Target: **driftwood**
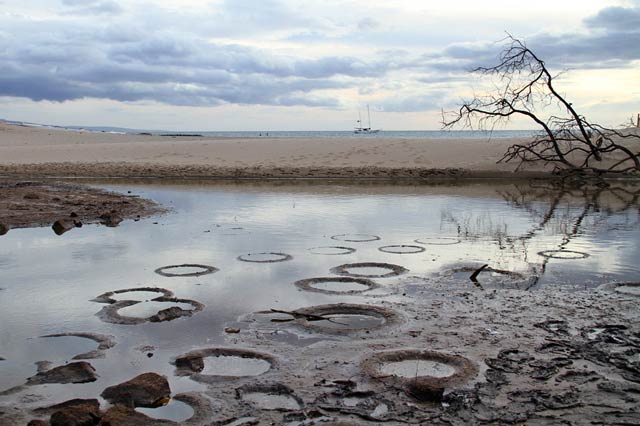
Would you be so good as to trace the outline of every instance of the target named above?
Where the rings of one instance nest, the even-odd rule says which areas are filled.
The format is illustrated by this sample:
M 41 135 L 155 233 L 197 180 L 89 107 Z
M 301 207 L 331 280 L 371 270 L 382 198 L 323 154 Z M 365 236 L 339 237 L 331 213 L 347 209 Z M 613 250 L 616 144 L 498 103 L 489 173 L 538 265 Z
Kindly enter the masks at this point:
M 294 318 L 288 319 L 271 319 L 272 322 L 289 322 L 299 318 L 303 318 L 307 321 L 328 321 L 337 324 L 341 325 L 348 326 L 348 324 L 342 323 L 321 315 L 308 314 L 297 311 L 289 311 L 273 309 L 270 309 L 271 312 L 285 314 L 290 315 Z
M 483 270 L 489 266 L 488 264 L 484 264 L 474 272 L 473 273 L 470 277 L 470 280 L 475 283 L 478 283 L 477 277 Z

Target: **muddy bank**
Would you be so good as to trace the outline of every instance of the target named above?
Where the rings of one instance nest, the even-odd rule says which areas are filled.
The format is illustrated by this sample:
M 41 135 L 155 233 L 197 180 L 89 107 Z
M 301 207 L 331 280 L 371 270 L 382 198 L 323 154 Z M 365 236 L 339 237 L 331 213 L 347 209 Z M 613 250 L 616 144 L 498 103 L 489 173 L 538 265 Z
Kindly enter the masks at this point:
M 20 228 L 44 226 L 51 226 L 58 222 L 58 229 L 62 232 L 71 228 L 93 223 L 102 223 L 108 226 L 115 226 L 123 220 L 146 217 L 164 212 L 164 208 L 152 201 L 137 196 L 120 194 L 82 185 L 56 182 L 34 182 L 30 181 L 18 182 L 6 181 L 0 183 L 0 236 L 13 228 Z

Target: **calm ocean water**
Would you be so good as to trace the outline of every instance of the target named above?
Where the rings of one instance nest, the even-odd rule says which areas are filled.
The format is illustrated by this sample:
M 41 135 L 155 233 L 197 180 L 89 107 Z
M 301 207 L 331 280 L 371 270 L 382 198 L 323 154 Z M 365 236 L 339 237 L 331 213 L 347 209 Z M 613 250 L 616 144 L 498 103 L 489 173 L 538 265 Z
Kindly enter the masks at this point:
M 435 130 L 383 130 L 374 134 L 355 134 L 353 130 L 335 131 L 203 131 L 193 130 L 169 131 L 154 129 L 135 129 L 115 127 L 108 127 L 56 126 L 0 119 L 0 122 L 33 127 L 39 127 L 63 129 L 75 131 L 86 131 L 102 133 L 115 133 L 126 134 L 151 133 L 157 135 L 196 135 L 206 137 L 233 138 L 257 138 L 261 137 L 282 138 L 370 138 L 422 139 L 493 139 L 527 137 L 532 136 L 538 132 L 533 130 L 496 130 L 492 131 L 474 130 L 459 130 L 455 131 Z
M 392 131 L 381 131 L 375 134 L 356 134 L 352 131 L 240 131 L 222 131 L 200 132 L 196 131 L 182 132 L 161 132 L 164 134 L 197 134 L 208 137 L 239 138 L 255 138 L 264 137 L 287 138 L 329 138 L 388 138 L 411 139 L 489 139 L 523 137 L 529 137 L 535 134 L 535 131 L 527 130 L 510 130 L 486 131 L 471 130 L 457 131 L 428 130 L 422 131 L 409 131 L 396 130 Z M 152 133 L 161 133 L 154 130 Z

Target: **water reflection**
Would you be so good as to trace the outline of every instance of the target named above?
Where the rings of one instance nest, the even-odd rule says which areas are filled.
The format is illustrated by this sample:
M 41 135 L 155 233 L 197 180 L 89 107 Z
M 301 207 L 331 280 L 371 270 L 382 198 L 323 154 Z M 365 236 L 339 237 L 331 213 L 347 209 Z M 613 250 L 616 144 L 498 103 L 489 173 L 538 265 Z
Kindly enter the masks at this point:
M 173 377 L 169 361 L 186 348 L 206 347 L 225 342 L 224 327 L 244 315 L 273 308 L 287 310 L 341 302 L 366 303 L 371 293 L 302 291 L 293 284 L 302 279 L 336 276 L 331 270 L 341 265 L 361 265 L 358 273 L 368 272 L 363 265 L 392 264 L 410 270 L 406 275 L 373 278 L 383 298 L 395 296 L 389 288 L 414 275 L 439 279 L 445 271 L 473 268 L 462 275 L 452 271 L 450 279 L 474 292 L 477 288 L 467 277 L 481 265 L 488 264 L 490 268 L 476 276 L 480 285 L 499 287 L 504 280 L 490 271 L 510 271 L 526 278 L 526 289 L 571 285 L 593 288 L 609 281 L 636 281 L 640 268 L 640 219 L 639 208 L 640 186 L 617 183 L 607 187 L 569 188 L 537 183 L 502 183 L 457 185 L 301 183 L 188 183 L 163 185 L 135 183 L 109 184 L 104 187 L 150 197 L 174 209 L 165 216 L 120 224 L 117 228 L 88 225 L 59 237 L 47 229 L 17 229 L 0 238 L 1 291 L 0 296 L 0 358 L 0 391 L 34 374 L 34 363 L 45 360 L 64 362 L 53 341 L 39 341 L 35 351 L 32 338 L 46 334 L 87 331 L 115 336 L 118 345 L 108 351 L 108 356 L 91 362 L 101 374 L 98 382 L 54 393 L 61 398 L 97 394 L 105 387 L 129 379 L 144 369 Z M 197 315 L 168 322 L 124 326 L 99 321 L 94 297 L 119 289 L 164 287 L 180 298 L 200 301 L 206 307 Z M 175 277 L 162 276 L 153 272 L 167 265 L 213 265 L 220 270 L 213 274 Z M 292 256 L 287 262 L 240 262 L 237 257 L 261 253 L 284 253 Z M 586 253 L 590 257 L 560 259 L 539 254 L 555 251 Z M 132 349 L 143 344 L 157 348 L 152 358 Z M 172 379 L 172 389 L 189 391 L 191 385 Z M 385 276 L 389 270 L 373 271 Z M 398 250 L 379 250 L 391 246 Z

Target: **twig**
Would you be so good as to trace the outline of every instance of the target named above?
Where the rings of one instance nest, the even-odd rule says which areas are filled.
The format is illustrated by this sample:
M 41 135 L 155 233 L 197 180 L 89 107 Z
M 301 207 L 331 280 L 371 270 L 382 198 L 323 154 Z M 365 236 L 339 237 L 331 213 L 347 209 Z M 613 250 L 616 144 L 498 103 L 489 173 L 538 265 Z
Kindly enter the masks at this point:
M 475 283 L 478 283 L 477 277 L 483 270 L 489 266 L 488 264 L 484 264 L 479 268 L 470 276 L 470 280 Z

